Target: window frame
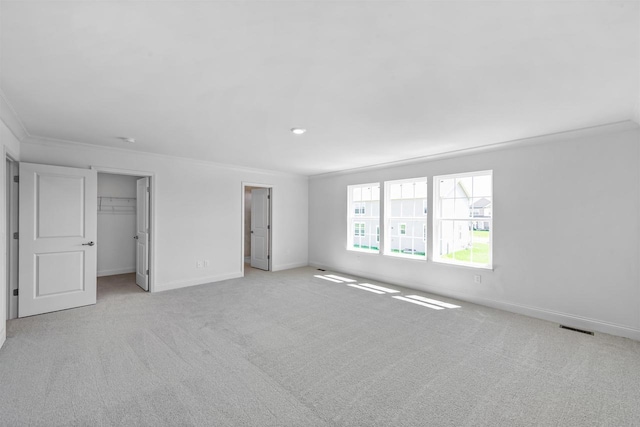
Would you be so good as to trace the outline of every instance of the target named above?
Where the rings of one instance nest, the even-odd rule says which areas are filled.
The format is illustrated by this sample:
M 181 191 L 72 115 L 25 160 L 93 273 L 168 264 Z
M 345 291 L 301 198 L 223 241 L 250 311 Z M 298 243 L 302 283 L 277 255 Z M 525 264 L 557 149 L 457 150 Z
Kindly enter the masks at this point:
M 391 180 L 387 180 L 383 182 L 384 186 L 384 190 L 382 199 L 384 200 L 383 221 L 384 225 L 383 230 L 383 234 L 382 255 L 420 261 L 424 261 L 428 260 L 428 251 L 429 247 L 427 230 L 429 217 L 427 209 L 429 200 L 429 179 L 426 175 L 421 177 Z M 391 186 L 395 185 L 423 183 L 424 181 L 426 188 L 426 194 L 424 198 L 415 198 L 415 190 L 412 198 L 401 198 L 392 200 L 417 200 L 424 199 L 419 206 L 418 211 L 423 213 L 419 216 L 415 216 L 416 209 L 414 204 L 414 216 L 391 216 L 391 210 L 393 206 L 391 196 Z M 392 236 L 391 229 L 391 221 L 398 221 L 398 236 L 402 236 L 405 238 L 416 239 L 423 243 L 424 247 L 424 254 L 416 255 L 415 253 L 393 252 L 391 241 Z M 418 236 L 414 227 L 413 235 L 408 235 L 407 221 L 423 221 L 421 230 L 418 224 Z M 400 227 L 404 224 L 404 234 L 400 232 Z M 413 252 L 416 251 L 415 246 L 412 245 Z
M 349 251 L 374 254 L 379 254 L 381 247 L 380 242 L 376 240 L 377 238 L 375 233 L 370 235 L 370 243 L 368 248 L 355 247 L 356 237 L 362 239 L 367 237 L 366 230 L 366 225 L 360 230 L 364 230 L 364 235 L 355 236 L 355 223 L 365 224 L 369 221 L 374 223 L 372 230 L 376 230 L 375 226 L 380 226 L 382 203 L 382 186 L 380 182 L 372 182 L 370 183 L 347 185 L 347 220 L 348 224 L 347 229 L 347 244 L 346 249 Z M 367 188 L 369 187 L 378 189 L 378 200 L 373 198 L 368 201 L 359 200 L 354 202 L 354 189 L 359 188 Z M 377 201 L 379 205 L 377 217 L 372 217 L 366 216 L 366 203 Z M 371 243 L 377 243 L 377 249 L 371 249 Z M 371 214 L 375 213 L 375 209 L 371 209 Z M 356 213 L 356 207 L 358 207 L 358 213 Z
M 432 194 L 433 206 L 432 229 L 432 261 L 439 263 L 467 267 L 477 269 L 484 269 L 493 270 L 493 242 L 494 216 L 493 212 L 494 194 L 494 187 L 493 170 L 477 171 L 433 176 L 433 189 Z M 440 256 L 437 246 L 441 239 L 440 235 L 441 225 L 441 221 L 462 221 L 473 222 L 475 217 L 460 217 L 454 216 L 443 218 L 441 215 L 440 181 L 444 179 L 453 179 L 470 178 L 489 175 L 491 178 L 491 217 L 481 219 L 485 222 L 489 222 L 489 262 L 486 264 L 482 264 L 457 260 L 453 258 L 447 258 Z M 470 198 L 474 199 L 473 189 Z

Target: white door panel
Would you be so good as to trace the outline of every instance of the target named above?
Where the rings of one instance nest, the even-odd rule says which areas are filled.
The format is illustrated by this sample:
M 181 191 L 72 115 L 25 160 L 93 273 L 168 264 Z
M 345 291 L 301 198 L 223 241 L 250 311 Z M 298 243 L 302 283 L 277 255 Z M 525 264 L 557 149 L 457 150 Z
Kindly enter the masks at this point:
M 92 170 L 33 164 L 20 163 L 19 252 L 19 317 L 27 316 L 92 304 L 96 303 L 97 173 Z
M 149 289 L 149 274 L 148 276 L 149 264 L 148 248 L 149 242 L 149 177 L 137 179 L 136 218 L 136 284 L 146 291 Z
M 251 266 L 257 268 L 265 270 L 269 270 L 269 264 L 270 260 L 269 251 L 270 223 L 270 190 L 266 188 L 255 188 L 251 190 L 252 195 L 251 200 Z

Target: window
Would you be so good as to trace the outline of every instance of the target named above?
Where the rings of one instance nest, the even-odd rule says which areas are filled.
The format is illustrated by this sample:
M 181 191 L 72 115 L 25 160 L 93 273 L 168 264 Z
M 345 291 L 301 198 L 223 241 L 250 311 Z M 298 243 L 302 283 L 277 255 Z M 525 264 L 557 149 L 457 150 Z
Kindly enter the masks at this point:
M 371 184 L 353 185 L 347 187 L 348 193 L 348 214 L 349 228 L 347 249 L 371 252 L 379 252 L 379 242 L 380 236 L 379 232 L 380 218 L 380 184 L 375 183 Z
M 421 259 L 426 259 L 426 231 L 427 209 L 427 178 L 411 179 L 385 182 L 385 219 L 384 242 L 384 254 Z
M 477 267 L 492 268 L 492 204 L 493 200 L 492 189 L 492 171 L 477 172 L 434 177 L 434 239 L 434 261 L 444 262 Z

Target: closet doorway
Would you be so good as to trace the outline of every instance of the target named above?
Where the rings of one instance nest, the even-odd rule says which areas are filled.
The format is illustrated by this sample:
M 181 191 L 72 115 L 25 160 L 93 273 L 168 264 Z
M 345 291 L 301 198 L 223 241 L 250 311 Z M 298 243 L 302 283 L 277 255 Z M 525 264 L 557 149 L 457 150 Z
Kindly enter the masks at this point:
M 97 272 L 99 287 L 109 292 L 117 288 L 126 292 L 134 291 L 136 285 L 144 291 L 150 291 L 150 283 L 151 199 L 151 176 L 98 171 L 97 188 L 98 202 L 97 217 Z

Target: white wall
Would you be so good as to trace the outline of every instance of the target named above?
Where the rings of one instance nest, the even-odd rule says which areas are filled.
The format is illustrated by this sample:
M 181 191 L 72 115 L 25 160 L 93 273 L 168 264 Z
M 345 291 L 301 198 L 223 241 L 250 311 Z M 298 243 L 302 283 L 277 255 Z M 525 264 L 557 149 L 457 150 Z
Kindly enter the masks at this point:
M 308 244 L 306 231 L 308 227 L 308 178 L 300 176 L 237 168 L 183 159 L 75 144 L 29 139 L 22 143 L 22 161 L 85 168 L 96 166 L 151 172 L 155 174 L 152 192 L 152 208 L 156 211 L 155 238 L 151 246 L 155 253 L 155 265 L 151 269 L 151 278 L 154 291 L 176 288 L 242 276 L 243 261 L 241 225 L 243 220 L 242 203 L 243 197 L 242 182 L 273 185 L 273 221 L 272 225 L 273 247 L 273 271 L 307 265 Z M 211 260 L 208 268 L 196 269 L 196 260 Z
M 112 212 L 104 211 L 98 213 L 97 224 L 97 262 L 98 276 L 104 276 L 135 272 L 136 259 L 135 251 L 136 245 L 133 236 L 135 235 L 136 219 L 135 203 L 133 203 L 133 210 L 129 212 Z M 98 197 L 107 197 L 136 198 L 136 182 L 139 177 L 133 176 L 98 173 Z
M 309 252 L 310 264 L 479 303 L 578 327 L 640 339 L 639 225 L 640 209 L 640 135 L 636 125 L 626 130 L 583 132 L 519 144 L 489 151 L 391 167 L 311 178 L 309 189 Z M 433 263 L 430 248 L 428 262 L 346 251 L 347 233 L 347 185 L 397 179 L 429 176 L 431 201 L 433 175 L 485 170 L 494 170 L 494 271 Z M 482 284 L 473 283 L 474 274 L 482 275 Z M 432 224 L 429 217 L 428 228 L 431 236 Z
M 0 186 L 3 202 L 3 206 L 0 210 L 0 240 L 0 252 L 2 255 L 0 258 L 0 347 L 4 343 L 6 336 L 7 300 L 6 259 L 7 254 L 6 247 L 7 243 L 6 228 L 6 212 L 4 203 L 6 196 L 6 163 L 3 158 L 1 162 L 0 179 Z M 20 143 L 17 137 L 10 130 L 3 120 L 0 120 L 0 145 L 5 153 L 11 155 L 15 160 L 19 160 L 20 152 Z

